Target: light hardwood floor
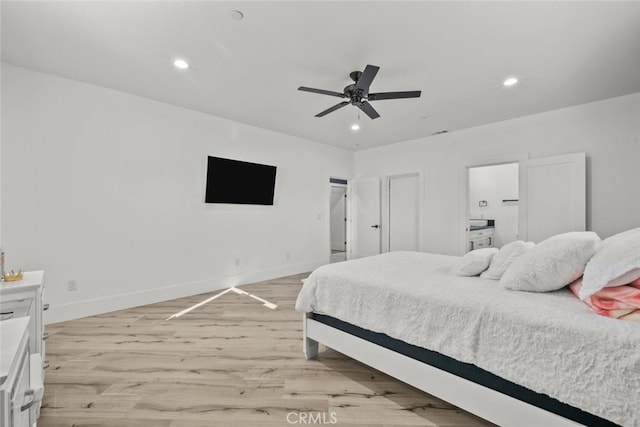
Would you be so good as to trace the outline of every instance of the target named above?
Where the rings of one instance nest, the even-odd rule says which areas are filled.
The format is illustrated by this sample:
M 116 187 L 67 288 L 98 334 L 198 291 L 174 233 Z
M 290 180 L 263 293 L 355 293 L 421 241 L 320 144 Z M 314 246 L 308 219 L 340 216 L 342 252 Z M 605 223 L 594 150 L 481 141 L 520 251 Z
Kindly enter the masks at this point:
M 170 316 L 217 293 L 205 294 L 46 326 L 50 335 L 46 353 L 51 365 L 46 371 L 45 392 L 39 427 L 80 426 L 158 427 L 251 426 L 276 426 L 320 424 L 342 426 L 478 426 L 490 424 L 429 395 L 404 384 L 323 346 L 318 361 L 306 361 L 302 353 L 301 336 L 302 319 L 293 306 L 305 274 L 243 286 L 245 290 L 278 305 L 277 310 L 270 310 L 248 297 L 230 293 L 180 318 L 165 320 Z

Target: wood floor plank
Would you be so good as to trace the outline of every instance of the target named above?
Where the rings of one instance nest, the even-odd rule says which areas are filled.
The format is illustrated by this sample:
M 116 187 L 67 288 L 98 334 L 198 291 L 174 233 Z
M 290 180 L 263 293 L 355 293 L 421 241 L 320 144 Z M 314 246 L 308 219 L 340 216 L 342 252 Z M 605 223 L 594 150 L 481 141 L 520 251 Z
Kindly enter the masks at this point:
M 112 417 L 108 416 L 104 418 L 98 417 L 90 418 L 64 417 L 48 418 L 45 424 L 49 427 L 112 427 L 116 426 L 121 427 L 172 427 L 172 420 L 162 420 L 150 419 L 148 420 L 139 418 L 133 419 L 121 418 L 115 419 Z M 41 422 L 38 422 L 38 426 L 40 426 Z
M 337 426 L 448 426 L 486 426 L 491 424 L 323 346 L 319 361 L 306 361 L 302 353 L 302 316 L 293 309 L 304 274 L 242 286 L 244 290 L 278 305 L 276 310 L 269 309 L 250 297 L 229 293 L 181 317 L 167 320 L 170 316 L 218 293 L 204 294 L 46 326 L 50 336 L 47 347 L 47 358 L 51 362 L 45 377 L 45 393 L 38 427 L 84 426 L 89 427 L 191 427 L 232 426 L 241 427 L 302 425 L 304 421 L 331 421 L 334 415 Z

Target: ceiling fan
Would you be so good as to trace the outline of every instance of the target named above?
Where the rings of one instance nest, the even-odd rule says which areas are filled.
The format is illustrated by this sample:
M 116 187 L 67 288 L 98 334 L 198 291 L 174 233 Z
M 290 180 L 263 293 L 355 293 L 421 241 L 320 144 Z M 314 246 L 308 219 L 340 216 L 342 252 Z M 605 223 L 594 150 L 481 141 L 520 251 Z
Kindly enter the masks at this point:
M 349 104 L 356 106 L 372 119 L 381 117 L 368 101 L 408 98 L 415 98 L 420 97 L 421 91 L 384 92 L 382 93 L 369 93 L 369 88 L 379 69 L 379 67 L 371 65 L 367 65 L 363 72 L 359 71 L 354 71 L 349 74 L 354 83 L 345 87 L 342 93 L 320 89 L 306 87 L 300 86 L 298 90 L 328 95 L 348 99 L 333 106 L 315 115 L 315 117 L 322 117 Z

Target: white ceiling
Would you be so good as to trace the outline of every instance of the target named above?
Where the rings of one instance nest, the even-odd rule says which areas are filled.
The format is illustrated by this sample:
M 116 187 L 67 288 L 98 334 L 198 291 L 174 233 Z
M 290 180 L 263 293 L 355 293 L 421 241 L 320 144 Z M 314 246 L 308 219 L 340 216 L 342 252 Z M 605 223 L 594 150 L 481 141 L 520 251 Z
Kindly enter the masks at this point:
M 2 0 L 2 61 L 227 118 L 232 120 L 349 149 L 362 149 L 426 136 L 441 130 L 451 131 L 640 91 L 640 1 L 498 2 L 302 1 L 293 2 L 129 1 L 11 2 Z M 371 102 L 382 116 L 374 121 L 360 113 L 361 131 L 353 132 L 349 126 L 358 119 L 358 109 L 351 105 L 318 119 L 313 115 L 339 102 L 339 98 L 298 91 L 300 85 L 340 92 L 350 81 L 348 74 L 369 64 L 381 66 L 370 92 L 422 90 L 422 98 Z M 190 61 L 190 70 L 177 71 L 171 63 L 178 56 Z M 521 82 L 513 88 L 502 87 L 502 80 L 515 74 Z M 244 20 L 231 19 L 230 10 L 242 10 Z

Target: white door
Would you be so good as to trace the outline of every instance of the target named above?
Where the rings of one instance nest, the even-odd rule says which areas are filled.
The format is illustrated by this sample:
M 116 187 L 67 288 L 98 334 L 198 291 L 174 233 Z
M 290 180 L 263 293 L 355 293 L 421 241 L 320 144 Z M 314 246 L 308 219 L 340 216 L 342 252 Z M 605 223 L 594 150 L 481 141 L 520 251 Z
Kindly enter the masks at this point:
M 352 222 L 351 227 L 352 237 L 350 245 L 350 258 L 358 258 L 378 254 L 380 253 L 380 181 L 378 177 L 372 178 L 361 178 L 350 181 L 351 197 L 351 206 L 352 210 L 351 215 Z
M 586 227 L 586 183 L 585 152 L 572 154 L 520 161 L 519 190 L 520 203 L 519 210 L 519 238 L 528 241 L 539 242 L 555 234 L 571 231 L 584 231 Z
M 330 211 L 330 227 L 331 249 L 333 251 L 346 251 L 346 192 L 347 188 L 343 186 L 331 186 Z
M 394 177 L 389 178 L 389 228 L 388 232 L 389 251 L 419 251 L 419 211 L 418 174 L 407 175 Z

